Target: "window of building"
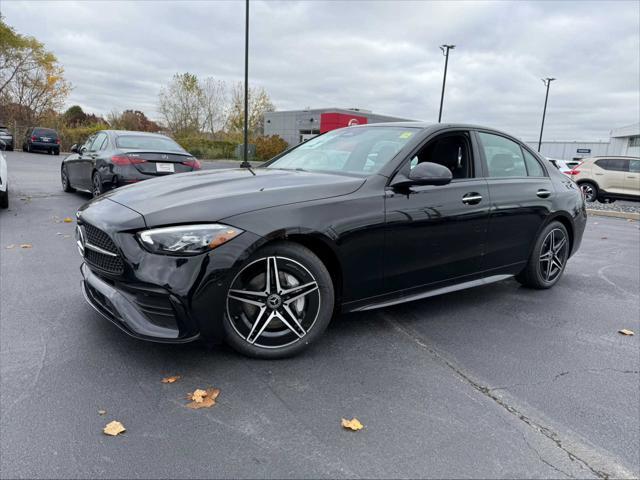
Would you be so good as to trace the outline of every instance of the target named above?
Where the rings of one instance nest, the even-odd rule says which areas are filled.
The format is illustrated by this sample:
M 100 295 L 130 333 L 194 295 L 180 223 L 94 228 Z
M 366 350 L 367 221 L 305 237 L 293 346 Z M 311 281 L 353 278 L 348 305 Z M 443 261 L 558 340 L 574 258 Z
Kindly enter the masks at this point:
M 485 156 L 488 168 L 489 177 L 499 178 L 508 177 L 527 177 L 527 170 L 520 145 L 502 136 L 480 132 L 478 133 Z

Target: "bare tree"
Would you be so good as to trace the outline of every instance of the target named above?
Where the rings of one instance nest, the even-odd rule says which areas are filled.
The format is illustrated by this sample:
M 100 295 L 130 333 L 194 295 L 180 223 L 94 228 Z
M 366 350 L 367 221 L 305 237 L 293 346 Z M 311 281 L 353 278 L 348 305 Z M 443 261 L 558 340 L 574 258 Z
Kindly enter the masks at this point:
M 175 74 L 167 87 L 162 89 L 159 95 L 159 110 L 166 124 L 171 131 L 177 134 L 193 133 L 200 132 L 203 124 L 202 120 L 203 116 L 203 92 L 196 75 L 189 73 Z
M 201 82 L 202 100 L 202 126 L 204 131 L 213 135 L 224 127 L 227 115 L 228 105 L 226 84 L 220 80 L 216 80 L 212 77 L 207 77 Z
M 249 99 L 248 128 L 250 136 L 259 136 L 263 135 L 264 129 L 264 113 L 274 111 L 275 107 L 265 89 L 263 88 L 249 88 Z M 242 82 L 238 82 L 232 89 L 229 113 L 227 119 L 227 128 L 230 133 L 237 133 L 242 131 L 244 119 L 244 87 Z

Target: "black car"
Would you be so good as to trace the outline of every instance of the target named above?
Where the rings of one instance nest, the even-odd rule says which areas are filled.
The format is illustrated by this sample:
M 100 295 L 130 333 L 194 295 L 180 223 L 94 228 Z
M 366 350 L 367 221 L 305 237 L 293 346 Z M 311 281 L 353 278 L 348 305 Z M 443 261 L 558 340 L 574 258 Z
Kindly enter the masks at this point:
M 9 151 L 13 151 L 14 147 L 14 142 L 13 135 L 7 127 L 0 125 L 0 139 L 4 144 L 5 150 Z
M 497 131 L 469 125 L 430 125 L 412 122 L 358 126 L 330 131 L 280 155 L 260 168 L 203 171 L 118 189 L 82 206 L 78 212 L 77 243 L 85 262 L 81 267 L 84 293 L 90 305 L 127 333 L 141 339 L 163 342 L 186 342 L 199 338 L 216 342 L 224 339 L 239 352 L 255 357 L 274 358 L 296 354 L 319 337 L 335 313 L 369 310 L 511 278 L 537 290 L 552 287 L 561 277 L 569 257 L 579 248 L 586 222 L 585 202 L 577 185 L 517 139 Z
M 61 166 L 61 176 L 62 188 L 66 192 L 77 190 L 90 192 L 95 197 L 110 189 L 161 176 L 194 171 L 201 168 L 200 162 L 169 137 L 158 134 L 130 131 L 104 130 L 90 136 L 82 146 L 73 145 L 71 149 L 73 153 L 64 159 Z
M 60 153 L 60 137 L 57 131 L 53 129 L 40 127 L 32 127 L 26 131 L 22 147 L 23 151 L 28 152 L 43 151 L 50 154 L 59 155 Z

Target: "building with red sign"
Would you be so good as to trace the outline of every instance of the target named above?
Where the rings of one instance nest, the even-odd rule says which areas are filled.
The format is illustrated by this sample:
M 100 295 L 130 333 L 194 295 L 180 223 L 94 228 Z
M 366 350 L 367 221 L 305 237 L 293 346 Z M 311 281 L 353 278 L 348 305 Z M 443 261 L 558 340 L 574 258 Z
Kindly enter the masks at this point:
M 266 113 L 264 119 L 264 135 L 277 135 L 284 139 L 291 146 L 296 145 L 316 135 L 339 128 L 355 125 L 360 125 L 372 123 L 403 121 L 411 121 L 408 119 L 377 114 L 367 110 L 358 109 L 323 108 L 292 111 L 279 111 Z

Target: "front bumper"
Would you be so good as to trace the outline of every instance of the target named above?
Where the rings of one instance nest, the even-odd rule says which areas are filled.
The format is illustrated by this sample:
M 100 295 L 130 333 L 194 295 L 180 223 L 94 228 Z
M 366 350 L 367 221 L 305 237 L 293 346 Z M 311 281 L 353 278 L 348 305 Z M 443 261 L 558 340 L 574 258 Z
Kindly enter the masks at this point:
M 226 292 L 236 270 L 264 241 L 261 237 L 246 231 L 232 240 L 207 253 L 194 256 L 173 256 L 150 253 L 141 246 L 136 237 L 136 231 L 146 228 L 142 216 L 122 205 L 111 201 L 105 196 L 93 201 L 81 208 L 78 223 L 85 235 L 89 235 L 88 226 L 101 230 L 113 242 L 110 249 L 118 257 L 118 264 L 100 263 L 89 247 L 83 250 L 82 286 L 85 297 L 92 307 L 128 334 L 140 339 L 168 343 L 185 343 L 201 337 L 210 342 L 219 343 L 224 337 L 222 321 L 226 305 Z M 86 237 L 87 242 L 107 248 L 93 232 L 94 238 Z M 114 258 L 103 254 L 101 259 L 108 260 Z
M 138 288 L 139 292 L 117 288 L 115 282 L 110 283 L 94 274 L 84 262 L 80 267 L 83 278 L 82 288 L 85 299 L 95 310 L 126 333 L 139 339 L 165 343 L 184 343 L 199 339 L 200 333 L 194 333 L 190 335 L 179 329 L 180 317 L 186 314 L 179 301 L 165 292 L 165 297 L 168 301 L 168 305 L 146 304 L 137 300 L 141 295 L 149 297 L 160 292 L 145 288 Z

